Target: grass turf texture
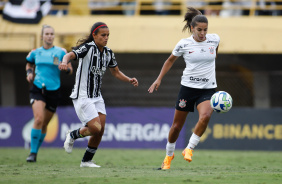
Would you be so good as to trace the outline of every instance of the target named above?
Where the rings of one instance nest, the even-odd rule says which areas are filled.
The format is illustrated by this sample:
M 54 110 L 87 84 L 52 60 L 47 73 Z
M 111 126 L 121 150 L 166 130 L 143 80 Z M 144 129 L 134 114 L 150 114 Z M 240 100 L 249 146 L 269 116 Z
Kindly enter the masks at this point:
M 248 151 L 225 151 L 195 150 L 192 163 L 184 161 L 180 150 L 176 150 L 174 159 L 170 170 L 154 170 L 160 166 L 165 156 L 165 150 L 153 150 L 145 149 L 141 150 L 133 149 L 102 149 L 98 150 L 94 158 L 97 164 L 103 166 L 100 168 L 80 168 L 79 165 L 85 149 L 74 148 L 72 153 L 68 154 L 62 149 L 41 148 L 37 158 L 37 163 L 27 163 L 25 160 L 30 151 L 20 148 L 1 148 L 0 153 L 0 183 L 3 184 L 34 184 L 42 184 L 46 183 L 59 184 L 94 184 L 131 184 L 135 183 L 146 184 L 194 183 L 201 184 L 236 184 L 282 184 L 282 152 Z

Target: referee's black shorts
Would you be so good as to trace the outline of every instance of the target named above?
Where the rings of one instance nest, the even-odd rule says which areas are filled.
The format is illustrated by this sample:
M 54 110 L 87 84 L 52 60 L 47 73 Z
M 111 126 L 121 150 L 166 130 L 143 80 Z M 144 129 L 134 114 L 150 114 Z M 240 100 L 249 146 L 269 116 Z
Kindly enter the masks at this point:
M 196 105 L 196 107 L 202 102 L 208 100 L 210 100 L 211 96 L 216 92 L 215 89 L 216 88 L 208 89 L 202 89 L 192 88 L 184 86 L 181 85 L 181 87 L 178 96 L 175 106 L 176 109 L 181 111 L 185 111 L 194 112 L 194 108 Z
M 57 107 L 60 99 L 61 98 L 60 89 L 52 91 L 50 90 L 44 90 L 44 91 L 33 84 L 32 88 L 30 90 L 30 104 L 33 104 L 34 102 L 34 100 L 39 100 L 45 102 L 46 104 L 45 108 L 50 111 L 52 112 L 56 112 Z

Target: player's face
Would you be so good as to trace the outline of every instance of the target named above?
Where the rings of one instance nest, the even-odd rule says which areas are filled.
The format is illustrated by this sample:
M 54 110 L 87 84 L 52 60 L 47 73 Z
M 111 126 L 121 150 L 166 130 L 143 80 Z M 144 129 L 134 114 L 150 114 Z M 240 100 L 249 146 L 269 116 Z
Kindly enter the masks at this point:
M 109 29 L 107 28 L 99 28 L 99 30 L 97 34 L 93 34 L 93 36 L 95 43 L 98 47 L 102 49 L 105 45 L 106 47 L 109 37 Z
M 193 37 L 195 41 L 200 42 L 204 41 L 206 40 L 206 36 L 208 28 L 208 24 L 206 23 L 198 22 L 200 23 L 197 23 L 195 27 L 191 26 L 193 34 Z
M 54 40 L 55 36 L 53 28 L 48 28 L 50 27 L 46 28 L 43 30 L 43 32 L 42 39 L 44 43 L 44 44 L 51 45 L 52 45 Z

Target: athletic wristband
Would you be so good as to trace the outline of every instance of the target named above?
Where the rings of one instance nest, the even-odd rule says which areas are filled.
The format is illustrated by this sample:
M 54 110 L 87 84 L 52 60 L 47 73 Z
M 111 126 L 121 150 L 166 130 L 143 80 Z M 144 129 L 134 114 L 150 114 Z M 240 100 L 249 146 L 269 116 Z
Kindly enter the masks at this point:
M 33 73 L 33 70 L 29 68 L 26 72 L 26 76 L 27 76 L 31 73 Z

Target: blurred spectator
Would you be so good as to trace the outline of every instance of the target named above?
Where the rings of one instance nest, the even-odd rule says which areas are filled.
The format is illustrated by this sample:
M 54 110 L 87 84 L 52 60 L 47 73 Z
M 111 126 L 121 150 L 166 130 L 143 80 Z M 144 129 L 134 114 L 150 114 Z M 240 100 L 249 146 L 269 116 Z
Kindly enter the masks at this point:
M 250 0 L 249 1 L 243 0 L 240 1 L 236 0 L 237 1 L 231 0 L 225 0 L 225 2 L 223 2 L 223 9 L 220 13 L 220 16 L 226 17 L 233 16 L 249 15 L 250 11 L 249 10 L 250 7 L 251 9 L 252 1 Z M 242 7 L 242 9 L 231 8 L 236 6 L 238 7 Z
M 263 10 L 264 9 L 265 9 L 266 5 L 276 6 L 275 5 L 275 3 L 273 2 L 266 2 L 263 0 L 259 0 L 259 2 L 257 2 L 257 4 L 262 10 L 258 10 L 257 9 L 255 14 L 258 15 L 272 15 L 273 13 L 273 11 L 272 10 Z
M 51 15 L 58 15 L 56 16 L 67 15 L 68 13 L 68 9 L 63 9 L 61 10 L 52 10 L 48 13 Z M 57 6 L 67 6 L 69 5 L 69 1 L 67 0 L 65 0 L 65 2 L 55 0 L 51 0 L 52 5 Z
M 282 9 L 278 10 L 276 10 L 274 11 L 274 15 L 282 15 Z M 282 6 L 282 2 L 276 2 L 275 5 L 280 6 Z
M 210 16 L 218 16 L 219 15 L 221 10 L 206 9 L 204 12 L 205 15 Z M 211 6 L 211 7 L 215 5 L 216 6 L 222 5 L 224 3 L 221 1 L 217 1 L 219 2 L 210 2 L 207 4 Z
M 166 9 L 165 10 L 165 6 L 169 6 L 173 4 L 172 3 L 168 1 L 162 0 L 155 0 L 153 4 L 154 4 L 156 14 L 159 15 L 166 15 L 170 14 L 170 11 Z
M 202 8 L 201 7 L 206 5 L 206 2 L 197 0 L 191 0 L 187 1 L 186 7 L 187 6 L 188 7 L 189 6 L 193 7 L 197 9 L 203 14 L 205 14 L 205 11 L 200 9 Z
M 135 14 L 135 11 L 136 1 L 134 0 L 131 1 L 123 2 L 121 4 L 123 8 L 123 14 L 129 16 L 131 16 Z
M 108 8 L 115 7 L 121 5 L 120 1 L 118 0 L 106 1 L 108 2 L 102 1 L 103 0 L 97 1 L 89 0 L 89 7 L 91 11 L 91 14 L 101 15 L 102 14 L 123 14 L 122 10 L 103 10 L 104 8 Z M 102 10 L 99 10 L 100 9 Z

